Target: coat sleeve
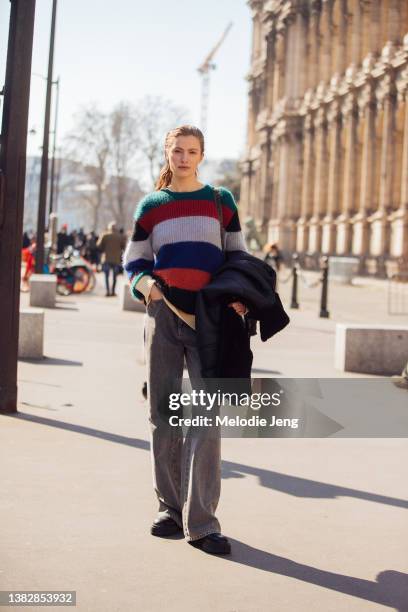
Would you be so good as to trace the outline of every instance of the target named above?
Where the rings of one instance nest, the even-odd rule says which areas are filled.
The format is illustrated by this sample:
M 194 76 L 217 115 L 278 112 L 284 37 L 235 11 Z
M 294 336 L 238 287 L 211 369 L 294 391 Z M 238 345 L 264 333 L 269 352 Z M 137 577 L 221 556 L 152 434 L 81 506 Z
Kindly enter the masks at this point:
M 233 195 L 229 190 L 224 187 L 219 188 L 222 204 L 223 225 L 225 232 L 225 251 L 234 251 L 239 250 L 249 252 L 245 240 L 241 227 L 238 210 L 238 208 Z
M 123 267 L 128 277 L 131 295 L 134 299 L 147 301 L 151 288 L 154 283 L 152 275 L 154 264 L 154 256 L 153 252 L 151 230 L 144 221 L 144 216 L 146 212 L 146 208 L 142 199 L 137 208 L 134 217 L 133 233 L 127 245 L 123 255 Z

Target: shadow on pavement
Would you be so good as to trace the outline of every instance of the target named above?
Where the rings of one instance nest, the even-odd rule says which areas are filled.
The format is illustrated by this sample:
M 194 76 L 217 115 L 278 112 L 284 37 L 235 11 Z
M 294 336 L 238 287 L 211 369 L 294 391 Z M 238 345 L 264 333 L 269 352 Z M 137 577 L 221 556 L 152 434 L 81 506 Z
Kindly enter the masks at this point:
M 42 359 L 37 359 L 19 358 L 18 361 L 40 365 L 48 365 L 69 366 L 83 366 L 83 362 L 73 360 L 59 359 L 61 358 L 46 357 L 46 356 Z
M 323 570 L 287 559 L 253 547 L 240 541 L 230 538 L 233 548 L 232 556 L 222 558 L 222 560 L 238 563 L 264 571 L 289 577 L 392 608 L 400 612 L 408 611 L 408 575 L 394 570 L 385 570 L 379 573 L 375 582 Z M 261 485 L 300 497 L 325 497 L 334 498 L 341 495 L 407 508 L 408 501 L 393 498 L 291 476 L 228 461 L 222 461 L 222 474 L 224 478 L 241 477 L 245 474 L 258 475 Z M 150 450 L 150 442 L 60 421 L 26 413 L 19 412 L 15 414 L 6 414 L 0 415 L 38 423 L 87 435 L 145 450 Z
M 222 463 L 222 478 L 241 478 L 245 475 L 253 475 L 258 477 L 260 485 L 269 488 L 297 497 L 334 499 L 338 497 L 352 497 L 365 500 L 408 509 L 408 501 L 400 499 L 325 483 L 263 469 L 224 460 Z
M 75 307 L 60 306 L 62 305 L 56 304 L 54 310 L 74 311 L 79 311 L 79 308 L 74 306 Z
M 270 374 L 283 375 L 283 373 L 282 372 L 268 369 L 258 368 L 252 368 L 251 371 L 257 373 L 266 373 Z
M 234 462 L 222 460 L 222 478 L 242 478 L 246 475 L 258 476 L 260 485 L 278 491 L 298 497 L 334 499 L 341 496 L 365 500 L 401 508 L 408 508 L 408 501 L 406 500 L 335 485 L 325 483 L 285 474 Z M 145 450 L 150 450 L 150 445 L 148 441 L 108 432 L 27 413 L 20 412 L 0 415 L 34 422 L 91 436 Z
M 378 574 L 375 581 L 366 580 L 323 570 L 290 560 L 250 546 L 239 541 L 229 538 L 233 548 L 231 557 L 224 557 L 226 561 L 234 562 L 261 570 L 288 577 L 319 586 L 341 593 L 390 607 L 400 612 L 408 611 L 408 575 L 394 570 L 384 570 Z

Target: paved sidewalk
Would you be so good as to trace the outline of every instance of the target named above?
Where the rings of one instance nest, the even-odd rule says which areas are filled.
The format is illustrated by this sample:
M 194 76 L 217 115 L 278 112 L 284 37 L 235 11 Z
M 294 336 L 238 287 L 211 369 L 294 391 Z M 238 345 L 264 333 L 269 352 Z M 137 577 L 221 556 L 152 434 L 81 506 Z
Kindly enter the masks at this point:
M 19 416 L 0 416 L 2 483 L 0 554 L 0 588 L 4 590 L 77 590 L 77 609 L 85 612 L 182 611 L 247 612 L 297 610 L 353 611 L 385 609 L 408 610 L 408 526 L 407 439 L 222 439 L 223 470 L 222 491 L 218 514 L 224 533 L 230 537 L 234 551 L 231 557 L 213 557 L 189 546 L 183 538 L 159 539 L 148 534 L 157 506 L 152 486 L 147 423 L 147 405 L 139 393 L 145 375 L 141 349 L 143 313 L 120 312 L 118 298 L 104 298 L 101 286 L 95 294 L 58 299 L 58 308 L 46 311 L 45 361 L 19 363 Z M 287 376 L 342 376 L 333 369 L 334 320 L 320 320 L 306 309 L 291 313 L 292 325 L 269 343 L 255 342 L 255 375 L 262 376 L 278 371 Z

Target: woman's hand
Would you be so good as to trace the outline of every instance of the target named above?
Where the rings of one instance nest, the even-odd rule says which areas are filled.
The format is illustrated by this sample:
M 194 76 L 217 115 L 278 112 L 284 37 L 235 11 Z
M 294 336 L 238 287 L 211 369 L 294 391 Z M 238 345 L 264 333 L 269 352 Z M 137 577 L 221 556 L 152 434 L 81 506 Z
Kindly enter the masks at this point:
M 161 291 L 156 284 L 153 284 L 150 292 L 149 296 L 152 301 L 156 301 L 162 299 L 163 299 L 163 295 Z
M 234 308 L 235 312 L 240 315 L 244 315 L 247 314 L 248 310 L 248 309 L 245 305 L 238 301 L 236 301 L 231 303 L 227 306 Z

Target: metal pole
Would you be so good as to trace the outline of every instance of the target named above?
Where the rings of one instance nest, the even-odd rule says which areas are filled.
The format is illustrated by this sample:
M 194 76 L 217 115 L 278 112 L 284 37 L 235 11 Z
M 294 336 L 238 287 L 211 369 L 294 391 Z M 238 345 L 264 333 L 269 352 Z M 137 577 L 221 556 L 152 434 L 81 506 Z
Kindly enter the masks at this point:
M 51 92 L 52 82 L 54 47 L 57 0 L 53 0 L 51 26 L 49 56 L 46 98 L 44 122 L 43 148 L 42 155 L 39 200 L 37 226 L 37 235 L 36 262 L 35 269 L 36 273 L 43 273 L 44 259 L 44 243 L 45 221 L 47 195 L 48 173 L 49 132 L 50 125 Z
M 60 186 L 61 168 L 61 150 L 60 148 L 59 154 L 60 156 L 58 160 L 57 167 L 56 181 L 55 192 L 55 198 L 54 211 L 57 212 L 58 210 L 58 202 Z
M 328 295 L 328 280 L 329 262 L 329 258 L 325 255 L 321 260 L 321 265 L 323 273 L 322 276 L 322 287 L 321 296 L 320 311 L 319 318 L 329 318 L 330 314 L 327 309 Z
M 55 116 L 54 119 L 53 144 L 53 148 L 51 168 L 51 182 L 50 191 L 49 212 L 49 216 L 53 211 L 54 194 L 55 172 L 55 160 L 56 150 L 57 128 L 58 115 L 59 101 L 59 83 L 60 81 L 59 76 L 54 83 L 56 86 Z
M 293 254 L 293 266 L 292 273 L 293 277 L 292 286 L 292 291 L 290 308 L 294 309 L 298 309 L 299 305 L 297 299 L 298 278 L 297 274 L 298 264 L 298 258 L 299 260 L 297 253 Z
M 28 116 L 35 5 L 35 0 L 12 0 L 10 8 L 10 16 L 3 112 L 1 131 L 0 164 L 0 243 L 1 247 L 0 270 L 0 412 L 17 412 L 17 368 L 20 292 L 21 250 L 23 226 L 24 195 Z

